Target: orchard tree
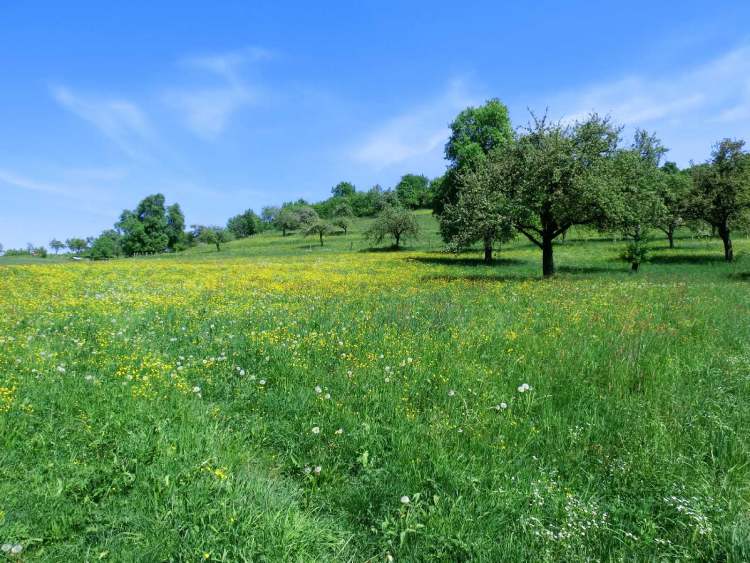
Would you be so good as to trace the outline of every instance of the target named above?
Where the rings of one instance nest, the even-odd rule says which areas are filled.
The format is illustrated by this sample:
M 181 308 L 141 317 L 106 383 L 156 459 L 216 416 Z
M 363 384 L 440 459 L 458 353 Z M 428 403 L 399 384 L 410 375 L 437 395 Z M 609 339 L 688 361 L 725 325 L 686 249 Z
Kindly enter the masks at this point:
M 207 227 L 198 227 L 199 233 L 197 237 L 197 240 L 204 243 L 215 245 L 217 252 L 221 250 L 221 244 L 231 241 L 234 237 L 230 231 L 224 228 L 216 226 L 209 226 Z
M 391 206 L 387 206 L 376 218 L 365 233 L 365 237 L 380 245 L 385 238 L 390 236 L 393 240 L 395 249 L 399 249 L 402 241 L 409 238 L 417 238 L 419 233 L 419 228 L 415 214 L 401 207 Z
M 714 147 L 711 160 L 704 164 L 693 168 L 694 188 L 690 197 L 691 214 L 696 218 L 703 219 L 716 229 L 723 242 L 725 260 L 730 263 L 734 258 L 731 236 L 732 228 L 747 220 L 750 209 L 750 156 L 744 149 L 744 140 L 723 139 Z
M 331 192 L 333 197 L 344 198 L 352 196 L 356 191 L 355 185 L 347 181 L 342 181 L 332 188 Z
M 276 221 L 280 212 L 280 208 L 276 206 L 267 206 L 262 208 L 261 213 L 261 221 L 268 225 L 273 225 Z
M 227 230 L 231 231 L 235 238 L 243 238 L 251 236 L 260 232 L 261 226 L 261 220 L 251 208 L 231 218 L 227 221 Z
M 546 117 L 538 118 L 532 114 L 532 121 L 513 143 L 507 143 L 492 152 L 491 167 L 494 180 L 505 196 L 514 227 L 542 250 L 542 270 L 545 277 L 551 277 L 555 271 L 553 251 L 553 241 L 574 225 L 596 223 L 603 218 L 610 195 L 607 183 L 598 180 L 606 167 L 602 165 L 615 153 L 620 132 L 605 118 L 594 115 L 572 125 L 548 122 Z
M 488 264 L 493 261 L 493 243 L 507 242 L 513 238 L 513 230 L 508 204 L 504 194 L 498 189 L 486 164 L 481 164 L 474 170 L 466 170 L 460 175 L 458 197 L 455 203 L 448 203 L 439 218 L 441 235 L 451 249 L 457 251 L 467 248 L 477 242 L 482 242 L 484 251 L 484 262 Z
M 306 227 L 315 223 L 321 219 L 315 209 L 308 205 L 302 205 L 297 208 L 296 211 L 301 227 Z
M 306 225 L 304 233 L 306 237 L 315 235 L 319 236 L 320 246 L 324 246 L 324 236 L 331 234 L 333 230 L 330 224 L 320 219 L 310 224 Z
M 663 213 L 655 225 L 658 229 L 664 232 L 667 237 L 670 248 L 674 248 L 674 236 L 677 229 L 684 224 L 689 214 L 689 197 L 692 186 L 692 179 L 687 171 L 681 171 L 674 162 L 666 162 L 661 168 L 662 178 L 660 184 L 660 193 L 664 206 Z
M 88 255 L 92 260 L 103 260 L 115 258 L 122 254 L 121 243 L 121 237 L 117 231 L 113 230 L 106 230 L 92 242 Z
M 185 233 L 185 219 L 178 202 L 166 208 L 166 233 L 168 238 L 167 247 L 171 250 L 179 250 L 184 249 L 186 236 Z
M 637 129 L 633 145 L 628 149 L 618 151 L 604 169 L 607 173 L 601 175 L 600 181 L 607 183 L 610 196 L 606 202 L 606 215 L 601 223 L 611 230 L 619 231 L 629 244 L 621 257 L 631 263 L 631 271 L 637 272 L 642 262 L 647 256 L 646 236 L 648 228 L 659 223 L 666 212 L 661 195 L 663 176 L 659 168 L 660 159 L 666 150 L 655 136 Z
M 282 232 L 282 236 L 286 236 L 288 231 L 292 231 L 298 229 L 301 223 L 298 213 L 292 207 L 288 207 L 281 210 L 278 215 L 276 221 L 277 226 Z
M 433 210 L 439 216 L 446 205 L 457 201 L 459 186 L 459 178 L 463 170 L 474 168 L 487 159 L 488 155 L 500 147 L 506 146 L 513 141 L 513 131 L 506 106 L 497 99 L 491 99 L 479 107 L 469 107 L 462 111 L 450 125 L 451 135 L 445 147 L 445 157 L 450 163 L 443 178 L 433 186 Z
M 429 199 L 428 195 L 429 187 L 429 179 L 423 175 L 407 174 L 401 177 L 399 182 L 395 187 L 395 193 L 401 205 L 408 208 L 414 209 L 423 207 Z
M 49 245 L 55 252 L 55 254 L 58 254 L 61 249 L 65 248 L 65 243 L 55 238 L 54 238 L 50 241 Z
M 87 243 L 85 239 L 74 237 L 66 240 L 66 245 L 74 254 L 79 255 L 87 248 Z
M 128 255 L 139 254 L 151 254 L 177 249 L 184 241 L 184 218 L 178 204 L 171 205 L 168 210 L 165 206 L 165 197 L 161 194 L 153 194 L 145 198 L 140 202 L 135 210 L 124 210 L 115 226 L 122 237 L 122 246 L 124 253 Z

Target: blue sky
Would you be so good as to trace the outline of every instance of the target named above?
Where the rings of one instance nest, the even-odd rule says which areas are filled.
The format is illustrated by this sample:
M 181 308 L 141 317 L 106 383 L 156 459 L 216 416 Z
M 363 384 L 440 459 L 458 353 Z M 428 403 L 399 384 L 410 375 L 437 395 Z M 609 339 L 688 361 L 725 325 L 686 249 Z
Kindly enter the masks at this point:
M 144 195 L 159 192 L 182 205 L 188 223 L 221 224 L 240 211 L 301 197 L 319 201 L 339 180 L 350 180 L 363 190 L 376 183 L 391 187 L 406 172 L 437 176 L 444 170 L 443 151 L 449 121 L 463 108 L 497 96 L 508 105 L 515 125 L 526 123 L 528 107 L 567 120 L 594 110 L 608 114 L 631 130 L 638 125 L 657 132 L 679 164 L 707 159 L 712 143 L 725 136 L 750 138 L 750 1 L 513 2 L 153 2 L 39 2 L 2 2 L 0 17 L 0 242 L 7 248 L 74 236 L 94 235 L 111 226 L 123 208 L 133 208 Z

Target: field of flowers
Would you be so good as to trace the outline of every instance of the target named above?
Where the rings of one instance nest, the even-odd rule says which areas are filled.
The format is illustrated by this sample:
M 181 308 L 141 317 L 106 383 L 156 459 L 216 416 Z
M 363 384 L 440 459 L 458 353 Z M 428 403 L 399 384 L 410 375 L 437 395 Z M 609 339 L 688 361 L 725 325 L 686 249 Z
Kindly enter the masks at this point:
M 538 280 L 538 253 L 522 244 L 506 250 L 502 264 L 491 267 L 425 249 L 406 252 L 358 252 L 345 244 L 307 252 L 286 238 L 278 255 L 233 242 L 226 254 L 204 250 L 163 259 L 0 266 L 0 542 L 8 559 L 64 561 L 257 560 L 292 561 L 417 561 L 750 560 L 750 289 L 742 260 L 728 266 L 705 255 L 704 243 L 687 243 L 632 276 L 616 261 L 617 245 L 572 242 L 560 251 L 561 274 L 554 280 Z

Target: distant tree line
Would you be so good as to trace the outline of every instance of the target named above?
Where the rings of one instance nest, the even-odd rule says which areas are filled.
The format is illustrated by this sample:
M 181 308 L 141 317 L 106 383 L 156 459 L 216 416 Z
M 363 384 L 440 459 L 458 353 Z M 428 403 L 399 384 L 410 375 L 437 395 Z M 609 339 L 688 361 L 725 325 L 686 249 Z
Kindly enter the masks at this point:
M 419 233 L 412 209 L 431 208 L 439 221 L 440 232 L 449 250 L 460 251 L 480 244 L 488 264 L 502 244 L 522 235 L 541 250 L 543 276 L 551 276 L 555 273 L 554 246 L 573 227 L 583 225 L 626 240 L 622 255 L 636 272 L 648 255 L 649 232 L 655 229 L 665 233 L 670 249 L 675 246 L 675 233 L 682 227 L 719 236 L 723 243 L 725 261 L 734 260 L 732 234 L 750 226 L 750 157 L 742 140 L 724 138 L 715 145 L 708 161 L 681 169 L 673 162 L 663 162 L 668 150 L 654 134 L 637 129 L 631 144 L 622 145 L 622 128 L 595 113 L 573 123 L 560 123 L 532 114 L 528 125 L 513 129 L 506 106 L 493 98 L 480 107 L 467 107 L 454 119 L 445 149 L 447 168 L 443 175 L 430 181 L 425 175 L 405 174 L 393 189 L 383 190 L 378 184 L 363 192 L 345 180 L 332 187 L 330 198 L 314 204 L 302 199 L 262 208 L 260 215 L 249 209 L 228 219 L 226 226 L 191 225 L 187 230 L 180 204 L 167 205 L 163 194 L 147 195 L 134 210 L 124 210 L 113 227 L 94 237 L 50 241 L 49 248 L 57 254 L 66 247 L 73 255 L 99 259 L 179 251 L 202 242 L 220 251 L 224 243 L 274 229 L 284 237 L 293 232 L 317 238 L 321 247 L 331 233 L 347 234 L 355 217 L 375 217 L 364 235 L 378 245 L 388 237 L 396 248 Z M 47 256 L 47 248 L 30 245 L 25 249 L 7 249 L 5 255 Z

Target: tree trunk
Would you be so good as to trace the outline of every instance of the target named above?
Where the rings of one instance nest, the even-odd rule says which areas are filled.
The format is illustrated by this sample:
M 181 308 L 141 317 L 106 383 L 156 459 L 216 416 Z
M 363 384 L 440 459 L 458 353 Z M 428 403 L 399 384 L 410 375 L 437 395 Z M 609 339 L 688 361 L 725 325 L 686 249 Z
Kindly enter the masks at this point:
M 720 225 L 718 229 L 719 233 L 724 245 L 724 256 L 726 262 L 733 262 L 733 248 L 731 238 L 731 234 L 728 225 Z
M 542 262 L 543 270 L 543 276 L 546 278 L 553 276 L 555 271 L 553 254 L 552 237 L 544 232 L 542 242 L 542 248 L 543 258 Z
M 485 238 L 484 243 L 484 264 L 491 264 L 493 260 L 493 255 L 492 241 Z
M 217 251 L 217 252 L 220 251 L 220 243 L 216 242 L 218 243 L 215 243 Z
M 640 263 L 638 262 L 632 262 L 631 265 L 631 269 L 632 273 L 637 273 L 639 269 Z
M 319 233 L 320 243 L 321 248 L 324 244 L 323 237 L 323 233 Z
M 397 249 L 399 248 L 400 240 L 400 234 L 396 234 L 395 237 L 395 248 Z
M 669 243 L 669 248 L 672 249 L 674 248 L 674 229 L 670 227 L 667 232 L 667 235 Z
M 282 237 L 285 237 L 286 235 L 286 228 L 282 228 Z

